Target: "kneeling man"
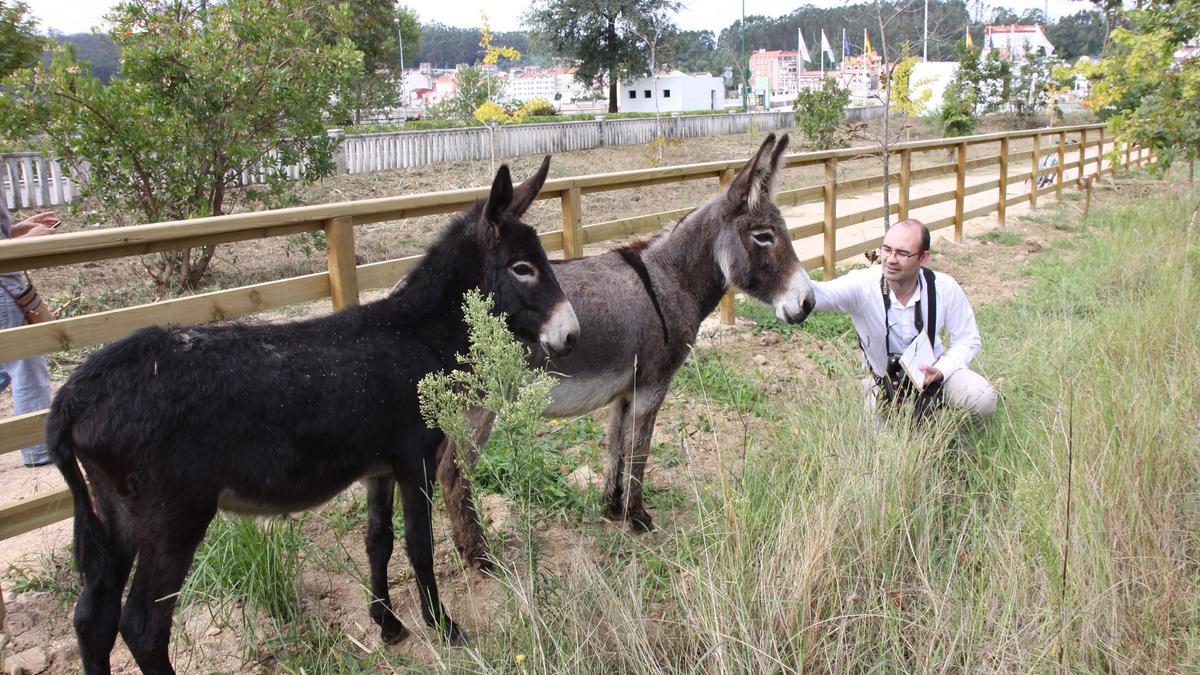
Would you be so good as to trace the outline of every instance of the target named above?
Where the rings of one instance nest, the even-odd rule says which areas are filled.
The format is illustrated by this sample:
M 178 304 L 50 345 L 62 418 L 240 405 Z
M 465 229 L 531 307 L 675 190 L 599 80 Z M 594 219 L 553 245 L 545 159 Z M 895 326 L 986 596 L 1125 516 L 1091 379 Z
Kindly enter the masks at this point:
M 864 354 L 864 366 L 872 372 L 864 381 L 868 405 L 874 409 L 879 401 L 887 402 L 903 398 L 910 391 L 898 358 L 923 331 L 929 337 L 935 361 L 929 366 L 921 366 L 925 384 L 914 400 L 917 414 L 944 403 L 967 410 L 978 418 L 987 419 L 995 413 L 997 393 L 987 380 L 967 367 L 979 351 L 981 342 L 973 310 L 961 287 L 951 276 L 922 267 L 930 257 L 930 232 L 919 220 L 905 219 L 890 227 L 879 250 L 881 265 L 850 272 L 833 280 L 813 283 L 817 309 L 849 312 Z M 939 338 L 944 328 L 950 339 L 946 349 Z

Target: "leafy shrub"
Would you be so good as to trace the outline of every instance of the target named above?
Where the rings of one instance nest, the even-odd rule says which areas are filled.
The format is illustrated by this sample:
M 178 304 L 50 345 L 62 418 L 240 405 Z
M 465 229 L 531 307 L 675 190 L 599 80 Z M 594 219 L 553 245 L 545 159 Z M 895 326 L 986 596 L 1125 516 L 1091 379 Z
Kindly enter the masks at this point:
M 821 149 L 829 149 L 835 146 L 839 139 L 839 130 L 845 119 L 845 109 L 850 99 L 849 90 L 838 85 L 836 81 L 830 78 L 824 81 L 820 89 L 803 90 L 798 93 L 794 108 L 795 119 L 800 130 L 810 143 Z

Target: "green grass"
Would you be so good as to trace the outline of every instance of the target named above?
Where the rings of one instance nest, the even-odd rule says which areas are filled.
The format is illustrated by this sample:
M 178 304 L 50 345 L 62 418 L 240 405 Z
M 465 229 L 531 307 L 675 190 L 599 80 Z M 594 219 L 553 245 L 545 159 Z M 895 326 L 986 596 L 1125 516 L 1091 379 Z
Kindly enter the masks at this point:
M 485 450 L 477 487 L 532 498 L 534 508 L 573 517 L 579 540 L 565 570 L 515 566 L 500 572 L 503 598 L 461 650 L 432 645 L 430 669 L 451 672 L 1054 672 L 1075 672 L 1195 672 L 1200 666 L 1200 343 L 1200 224 L 1192 216 L 1197 197 L 1167 193 L 1110 212 L 1097 208 L 1074 239 L 1030 259 L 1020 302 L 983 306 L 978 314 L 986 347 L 976 364 L 1003 392 L 998 416 L 981 428 L 950 415 L 921 430 L 897 420 L 883 427 L 863 411 L 856 377 L 830 365 L 831 382 L 774 399 L 720 350 L 697 350 L 676 376 L 674 407 L 711 403 L 760 416 L 741 463 L 742 443 L 723 440 L 703 471 L 694 471 L 694 450 L 670 440 L 655 452 L 687 482 L 646 492 L 660 530 L 642 537 L 578 516 L 584 496 L 564 490 L 564 467 L 599 462 L 604 429 L 591 417 L 555 423 L 529 446 L 496 445 Z M 303 582 L 319 574 L 347 575 L 363 583 L 346 550 L 361 545 L 356 535 L 319 546 L 305 534 L 305 517 L 269 521 L 222 517 L 213 522 L 181 597 L 185 612 L 210 612 L 216 622 L 239 627 L 245 662 L 284 672 L 392 672 L 414 668 L 406 654 L 354 643 L 348 621 L 370 626 L 366 611 L 333 617 Z M 74 596 L 68 559 L 20 578 L 14 588 Z M 352 499 L 326 511 L 329 526 L 339 536 L 361 528 L 362 505 Z M 821 350 L 844 349 L 847 326 L 812 324 Z M 716 438 L 741 438 L 737 423 L 715 414 L 700 424 Z M 204 649 L 201 633 L 177 629 L 175 645 Z M 466 599 L 446 597 L 451 612 L 463 617 Z M 414 641 L 431 638 L 416 626 Z
M 1021 233 L 1002 230 L 992 230 L 972 237 L 978 240 L 1008 246 L 1016 246 L 1022 244 L 1025 238 Z
M 763 417 L 771 414 L 770 407 L 758 377 L 740 372 L 727 355 L 716 349 L 696 349 L 688 358 L 676 374 L 672 384 L 672 391 L 700 402 L 714 402 L 728 409 L 751 413 Z
M 757 301 L 738 299 L 735 305 L 736 315 L 755 322 L 755 326 L 752 330 L 756 333 L 772 332 L 787 337 L 800 333 L 804 333 L 823 340 L 838 340 L 857 346 L 857 338 L 848 315 L 836 312 L 814 312 L 801 324 L 791 324 L 781 321 L 776 317 L 772 308 Z

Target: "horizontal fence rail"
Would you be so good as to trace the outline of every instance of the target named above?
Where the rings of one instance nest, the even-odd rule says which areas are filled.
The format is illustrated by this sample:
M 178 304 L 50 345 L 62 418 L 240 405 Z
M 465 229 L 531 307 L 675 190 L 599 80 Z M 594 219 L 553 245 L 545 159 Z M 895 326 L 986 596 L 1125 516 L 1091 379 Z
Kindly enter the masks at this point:
M 230 319 L 292 304 L 330 298 L 336 310 L 357 302 L 359 289 L 387 288 L 420 261 L 420 255 L 361 265 L 354 264 L 354 225 L 454 212 L 487 195 L 488 188 L 484 187 L 74 233 L 0 243 L 0 273 L 322 230 L 328 242 L 329 271 L 49 322 L 0 330 L 0 362 L 117 340 L 144 326 Z M 954 203 L 954 214 L 926 222 L 931 231 L 953 226 L 954 238 L 960 241 L 965 220 L 994 213 L 1003 224 L 1007 206 L 1063 191 L 1065 170 L 1077 170 L 1077 179 L 1155 160 L 1149 151 L 1105 139 L 1105 125 L 1082 125 L 904 143 L 890 149 L 901 170 L 888 176 L 900 195 L 886 210 L 903 218 L 913 210 L 938 204 Z M 744 159 L 548 180 L 539 198 L 560 200 L 564 228 L 539 235 L 546 249 L 577 258 L 585 245 L 654 232 L 685 214 L 690 209 L 678 209 L 583 225 L 581 194 L 714 178 L 726 186 Z M 879 155 L 879 148 L 852 148 L 786 156 L 785 167 L 824 166 L 825 182 L 777 193 L 779 206 L 824 203 L 824 218 L 790 227 L 793 240 L 822 237 L 822 254 L 801 260 L 809 270 L 821 268 L 831 279 L 835 264 L 879 246 L 881 236 L 838 248 L 838 230 L 882 217 L 882 205 L 846 214 L 839 211 L 839 198 L 882 188 L 883 174 L 838 182 L 838 162 Z M 71 498 L 66 491 L 54 491 L 0 509 L 0 541 L 71 516 Z M 46 414 L 45 410 L 0 420 L 0 454 L 12 452 L 42 440 Z M 955 189 L 909 198 L 914 181 L 955 175 Z M 954 160 L 915 170 L 910 167 L 913 152 L 951 151 Z M 998 154 L 966 160 L 967 148 L 996 143 Z M 995 199 L 973 209 L 966 209 L 965 197 L 995 191 Z M 1034 149 L 1020 155 L 1010 152 L 1010 142 L 1030 138 Z M 992 176 L 966 184 L 969 170 L 997 168 Z M 1030 169 L 1012 174 L 1009 161 L 1030 162 Z M 732 320 L 732 304 L 723 301 L 723 318 Z M 1013 194 L 1011 188 L 1029 183 L 1028 191 Z M 1068 143 L 1068 134 L 1079 137 L 1077 143 Z

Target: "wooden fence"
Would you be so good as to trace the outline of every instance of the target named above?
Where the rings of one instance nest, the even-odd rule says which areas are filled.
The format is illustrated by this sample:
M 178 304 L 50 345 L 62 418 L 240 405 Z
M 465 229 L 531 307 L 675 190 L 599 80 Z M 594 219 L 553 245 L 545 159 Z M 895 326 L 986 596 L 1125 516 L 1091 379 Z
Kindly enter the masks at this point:
M 117 340 L 144 326 L 195 323 L 234 318 L 298 303 L 331 298 L 334 310 L 358 303 L 359 289 L 389 287 L 418 262 L 420 255 L 356 266 L 354 231 L 356 225 L 458 211 L 487 194 L 488 187 L 330 204 L 16 240 L 0 244 L 0 273 L 323 230 L 328 242 L 328 271 L 0 331 L 0 362 Z M 1078 168 L 1080 175 L 1153 161 L 1148 151 L 1124 146 L 1123 162 L 1103 125 L 1085 125 L 905 143 L 894 148 L 901 169 L 891 176 L 900 198 L 888 209 L 903 218 L 917 208 L 953 202 L 954 214 L 927 223 L 931 231 L 952 226 L 955 240 L 961 239 L 964 220 L 996 212 L 1003 223 L 1007 206 L 1053 192 L 1062 195 L 1064 171 Z M 688 212 L 687 208 L 583 225 L 582 194 L 717 178 L 714 188 L 728 184 L 745 159 L 548 180 L 539 198 L 560 200 L 563 228 L 539 235 L 545 248 L 578 258 L 586 245 L 653 232 Z M 850 149 L 788 155 L 787 168 L 824 165 L 824 182 L 779 193 L 776 201 L 782 206 L 823 202 L 823 218 L 789 228 L 793 240 L 820 238 L 823 254 L 802 261 L 808 269 L 824 268 L 825 278 L 832 278 L 835 263 L 879 246 L 881 237 L 837 248 L 837 230 L 883 217 L 883 206 L 850 213 L 839 213 L 838 196 L 880 190 L 883 175 L 838 181 L 838 163 L 879 154 L 876 148 Z M 66 490 L 37 495 L 0 510 L 0 541 L 70 517 L 72 502 Z M 0 455 L 42 441 L 45 410 L 0 420 Z M 920 180 L 956 175 L 955 189 L 913 198 L 910 189 Z M 913 170 L 912 158 L 915 153 L 953 151 L 953 161 Z M 968 170 L 999 166 L 996 178 L 966 187 Z M 995 190 L 997 198 L 978 208 L 964 210 L 965 196 Z M 967 160 L 968 146 L 998 145 L 998 154 Z M 1032 138 L 1032 151 L 1017 156 L 1009 153 L 1011 141 Z M 1009 162 L 1029 160 L 1031 168 L 1010 175 Z M 1030 191 L 1011 195 L 1008 186 L 1029 179 Z M 1054 155 L 1058 165 L 1040 169 L 1039 159 Z M 1038 190 L 1038 177 L 1055 176 L 1053 183 Z M 732 302 L 722 304 L 722 317 L 732 320 Z

